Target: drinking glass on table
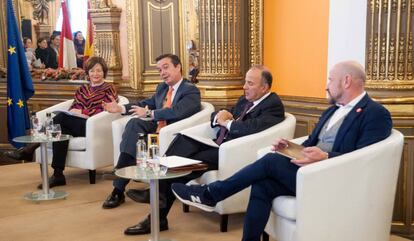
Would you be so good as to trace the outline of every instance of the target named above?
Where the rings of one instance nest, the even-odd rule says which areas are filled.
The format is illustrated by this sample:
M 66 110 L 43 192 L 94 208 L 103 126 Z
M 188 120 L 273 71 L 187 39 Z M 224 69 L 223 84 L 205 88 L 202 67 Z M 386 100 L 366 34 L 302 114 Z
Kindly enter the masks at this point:
M 151 145 L 149 148 L 150 155 L 151 161 L 151 166 L 154 173 L 158 173 L 160 170 L 160 156 L 159 149 L 158 145 Z
M 48 132 L 49 134 L 49 138 L 53 139 L 51 140 L 56 140 L 60 139 L 60 137 L 62 133 L 60 124 L 53 124 L 50 131 Z

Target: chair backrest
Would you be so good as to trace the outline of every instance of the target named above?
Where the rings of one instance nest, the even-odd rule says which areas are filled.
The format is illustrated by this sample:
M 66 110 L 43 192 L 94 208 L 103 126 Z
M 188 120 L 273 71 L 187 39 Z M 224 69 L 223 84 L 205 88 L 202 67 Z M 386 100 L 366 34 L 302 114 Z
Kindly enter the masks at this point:
M 219 149 L 219 169 L 204 173 L 197 182 L 201 184 L 205 184 L 220 180 L 227 178 L 246 166 L 257 160 L 256 154 L 259 149 L 271 144 L 276 137 L 291 139 L 293 137 L 296 124 L 296 119 L 291 113 L 285 113 L 285 120 L 258 133 L 245 136 L 223 143 Z M 245 212 L 249 198 L 250 189 L 246 189 L 220 202 L 216 205 L 215 212 L 222 214 L 228 214 Z
M 164 127 L 160 130 L 159 137 L 159 142 L 160 154 L 163 155 L 166 151 L 171 142 L 175 138 L 175 134 L 185 129 L 195 125 L 199 123 L 205 122 L 210 120 L 211 113 L 214 112 L 214 106 L 207 102 L 201 102 L 201 110 L 195 114 L 187 118 L 168 125 Z
M 393 130 L 391 135 L 382 141 L 347 154 L 300 168 L 297 175 L 297 214 L 296 223 L 297 227 L 296 234 L 298 241 L 326 241 L 331 240 L 342 241 L 355 240 L 374 241 L 389 240 L 389 235 L 392 217 L 393 206 L 404 139 L 400 132 Z

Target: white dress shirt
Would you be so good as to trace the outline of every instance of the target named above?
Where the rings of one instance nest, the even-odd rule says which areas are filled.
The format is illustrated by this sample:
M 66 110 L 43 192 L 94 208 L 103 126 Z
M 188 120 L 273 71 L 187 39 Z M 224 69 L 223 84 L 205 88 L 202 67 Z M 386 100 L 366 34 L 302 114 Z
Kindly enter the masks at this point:
M 345 105 L 341 105 L 337 104 L 339 107 L 334 113 L 329 120 L 328 127 L 327 125 L 327 130 L 328 130 L 339 120 L 348 114 L 354 107 L 366 94 L 365 90 L 363 93 L 352 100 L 352 101 Z

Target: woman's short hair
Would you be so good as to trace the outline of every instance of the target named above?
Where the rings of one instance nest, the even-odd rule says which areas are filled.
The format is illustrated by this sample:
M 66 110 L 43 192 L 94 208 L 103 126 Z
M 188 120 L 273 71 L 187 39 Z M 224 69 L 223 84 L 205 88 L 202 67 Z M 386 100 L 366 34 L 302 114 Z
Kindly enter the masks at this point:
M 108 71 L 108 67 L 105 60 L 102 57 L 94 56 L 90 58 L 89 58 L 86 63 L 85 69 L 86 75 L 89 75 L 89 71 L 97 64 L 100 64 L 102 67 L 104 74 L 104 78 L 106 78 Z
M 30 38 L 26 37 L 24 37 L 23 40 L 23 44 L 26 45 L 28 40 L 32 40 Z
M 37 45 L 39 46 L 40 43 L 45 40 L 47 41 L 47 38 L 45 37 L 41 37 L 37 39 Z

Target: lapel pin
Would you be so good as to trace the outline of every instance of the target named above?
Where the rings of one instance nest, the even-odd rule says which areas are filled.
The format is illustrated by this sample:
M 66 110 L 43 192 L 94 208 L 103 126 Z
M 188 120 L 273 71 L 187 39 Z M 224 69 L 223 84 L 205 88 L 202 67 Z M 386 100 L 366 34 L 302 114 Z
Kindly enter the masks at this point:
M 357 111 L 355 112 L 360 113 L 362 110 L 362 108 L 359 108 L 355 110 Z

